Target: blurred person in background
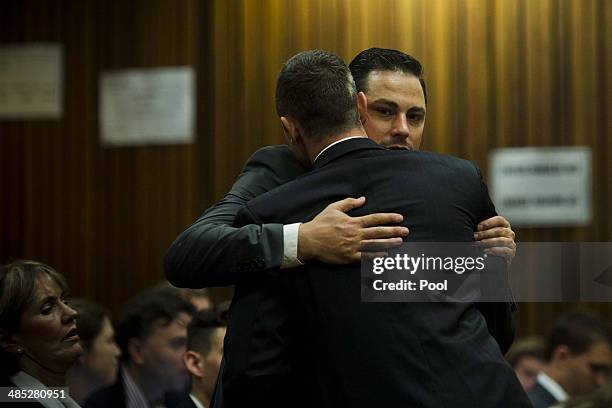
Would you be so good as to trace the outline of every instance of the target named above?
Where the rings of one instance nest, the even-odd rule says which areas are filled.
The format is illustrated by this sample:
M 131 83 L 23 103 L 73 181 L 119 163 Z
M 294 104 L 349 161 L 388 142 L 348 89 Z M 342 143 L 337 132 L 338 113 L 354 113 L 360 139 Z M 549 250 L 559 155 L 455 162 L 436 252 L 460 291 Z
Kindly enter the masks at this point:
M 183 288 L 179 289 L 182 296 L 187 300 L 191 302 L 197 311 L 206 311 L 214 309 L 214 304 L 209 294 L 209 290 L 205 288 L 199 289 L 191 289 Z
M 40 390 L 50 387 L 65 387 L 67 372 L 75 363 L 83 351 L 77 331 L 77 312 L 66 303 L 68 286 L 63 276 L 47 265 L 36 261 L 20 260 L 11 263 L 0 268 L 0 337 L 1 353 L 0 357 L 2 374 L 0 386 L 7 387 L 30 388 Z M 64 399 L 38 399 L 38 403 L 31 403 L 30 406 L 57 406 L 76 407 L 80 406 L 67 395 Z
M 534 408 L 545 408 L 567 400 L 571 397 L 578 397 L 594 391 L 605 383 L 612 367 L 612 350 L 610 342 L 610 336 L 604 325 L 598 318 L 591 314 L 583 311 L 576 311 L 561 316 L 555 324 L 549 336 L 546 352 L 547 363 L 542 372 L 538 375 L 536 383 L 528 394 Z
M 196 311 L 209 310 L 214 309 L 214 304 L 210 296 L 208 289 L 206 288 L 197 289 L 181 288 L 174 286 L 166 280 L 153 287 L 156 289 L 169 292 L 177 295 L 190 302 L 194 307 Z
M 527 337 L 516 340 L 506 355 L 506 359 L 514 369 L 523 388 L 527 392 L 535 385 L 538 374 L 542 371 L 545 365 L 545 353 L 546 345 L 544 340 L 539 337 Z
M 187 328 L 194 312 L 193 305 L 176 294 L 156 288 L 141 293 L 131 300 L 126 306 L 116 328 L 116 339 L 122 353 L 122 363 L 117 380 L 114 384 L 96 392 L 86 400 L 85 407 L 141 408 L 146 407 L 167 406 L 165 399 L 167 393 L 185 389 L 188 383 L 189 376 L 183 360 L 187 342 Z
M 71 299 L 70 304 L 78 313 L 77 322 L 78 332 L 84 352 L 79 358 L 74 366 L 69 370 L 67 382 L 71 395 L 79 404 L 83 404 L 92 393 L 101 388 L 111 385 L 116 381 L 119 365 L 119 357 L 121 353 L 115 341 L 114 330 L 107 310 L 100 305 L 84 299 Z
M 608 408 L 612 407 L 612 377 L 610 377 L 605 385 L 593 392 L 587 395 L 573 398 L 563 403 L 554 406 L 554 408 Z
M 191 389 L 179 396 L 172 406 L 179 408 L 199 408 L 210 407 L 213 393 L 220 367 L 223 351 L 223 342 L 226 330 L 226 324 L 223 310 L 212 311 L 201 311 L 196 314 L 188 327 L 187 351 L 184 356 L 184 362 L 191 375 Z

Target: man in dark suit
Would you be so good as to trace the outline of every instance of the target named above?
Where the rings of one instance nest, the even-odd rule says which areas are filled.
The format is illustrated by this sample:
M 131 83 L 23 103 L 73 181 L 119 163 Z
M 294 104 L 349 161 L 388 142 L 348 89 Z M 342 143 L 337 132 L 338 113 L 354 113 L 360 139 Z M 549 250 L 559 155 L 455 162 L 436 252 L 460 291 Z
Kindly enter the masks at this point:
M 572 397 L 588 394 L 604 384 L 612 371 L 612 351 L 610 336 L 604 325 L 597 317 L 585 312 L 572 312 L 558 318 L 549 336 L 546 354 L 548 362 L 543 370 L 538 376 L 535 384 L 528 394 L 534 408 L 547 408 Z
M 203 311 L 196 314 L 188 327 L 187 351 L 184 356 L 185 364 L 191 375 L 191 388 L 188 394 L 183 395 L 174 406 L 178 408 L 197 408 L 210 407 L 215 384 L 221 362 L 223 350 L 223 341 L 225 334 L 225 322 L 218 312 L 212 311 Z
M 235 307 L 232 312 L 241 327 L 248 327 L 248 320 L 261 312 L 262 301 L 277 296 L 278 304 L 267 303 L 266 316 L 278 318 L 268 322 L 267 333 L 279 333 L 276 337 L 293 343 L 287 348 L 293 351 L 293 380 L 284 382 L 286 390 L 298 386 L 303 406 L 336 406 L 511 407 L 530 406 L 510 366 L 505 362 L 495 341 L 489 336 L 484 319 L 471 303 L 417 303 L 377 304 L 360 302 L 360 265 L 337 266 L 311 262 L 302 269 L 274 278 L 245 281 L 236 295 Z M 314 170 L 296 180 L 251 200 L 238 215 L 237 222 L 254 223 L 289 223 L 309 220 L 330 202 L 346 196 L 368 196 L 368 203 L 354 214 L 377 211 L 402 213 L 411 229 L 410 239 L 424 241 L 472 241 L 477 223 L 494 215 L 494 209 L 477 168 L 467 161 L 434 154 L 384 149 L 366 138 L 355 104 L 355 87 L 347 68 L 336 55 L 320 51 L 300 53 L 285 64 L 277 82 L 277 108 L 288 142 L 296 156 L 313 164 Z M 257 347 L 259 333 L 248 330 L 226 340 L 226 346 L 238 351 Z M 368 100 L 362 92 L 358 95 L 360 110 L 366 110 Z M 251 312 L 254 305 L 260 305 L 258 312 Z
M 94 408 L 116 407 L 121 408 L 142 408 L 158 406 L 172 406 L 167 399 L 170 393 L 185 389 L 189 378 L 188 373 L 183 361 L 183 355 L 186 351 L 187 327 L 194 312 L 193 305 L 178 295 L 163 289 L 153 288 L 139 294 L 130 301 L 124 310 L 116 329 L 117 342 L 122 351 L 122 364 L 115 384 L 97 391 L 86 400 L 85 407 Z
M 195 287 L 236 283 L 237 277 L 260 279 L 276 277 L 287 272 L 269 273 L 285 263 L 286 241 L 283 236 L 287 225 L 277 224 L 251 225 L 236 229 L 228 227 L 240 207 L 249 199 L 297 177 L 305 171 L 285 146 L 263 148 L 252 156 L 232 189 L 221 202 L 207 211 L 196 223 L 177 238 L 166 257 L 167 278 L 178 285 Z M 365 92 L 373 94 L 372 103 L 362 115 L 370 136 L 378 142 L 419 149 L 424 122 L 425 90 L 420 63 L 408 55 L 394 50 L 369 49 L 359 54 L 351 64 L 355 78 Z M 303 224 L 299 230 L 299 244 L 302 260 L 318 260 L 331 263 L 353 261 L 358 254 L 360 239 L 381 237 L 377 235 L 365 236 L 369 231 L 378 232 L 380 228 L 366 228 L 376 222 L 382 224 L 392 222 L 393 218 L 371 217 L 350 217 L 343 212 L 364 204 L 365 200 L 346 199 L 338 204 L 331 205 L 313 220 Z M 507 324 L 510 314 L 505 305 L 499 306 L 483 303 L 481 310 L 485 316 L 490 330 L 504 350 L 512 339 L 511 326 Z M 387 85 L 373 75 L 388 72 L 400 78 L 415 77 L 419 79 L 420 98 L 406 99 L 406 95 L 412 93 L 414 88 L 400 88 L 386 94 L 380 92 Z M 511 245 L 513 234 L 504 218 L 495 217 L 482 223 L 481 239 L 493 239 L 502 245 L 506 239 Z M 282 364 L 271 364 L 270 370 L 264 370 L 262 359 L 242 351 L 232 359 L 231 367 L 259 375 L 282 369 Z M 268 357 L 283 353 L 268 350 L 259 353 Z M 267 342 L 269 347 L 278 349 L 282 342 Z M 244 336 L 249 336 L 248 331 L 238 330 Z M 265 295 L 259 298 L 265 304 Z M 259 314 L 259 318 L 265 319 L 265 314 Z M 247 312 L 248 320 L 254 318 Z M 236 291 L 242 292 L 240 284 Z M 348 247 L 348 253 L 341 252 Z

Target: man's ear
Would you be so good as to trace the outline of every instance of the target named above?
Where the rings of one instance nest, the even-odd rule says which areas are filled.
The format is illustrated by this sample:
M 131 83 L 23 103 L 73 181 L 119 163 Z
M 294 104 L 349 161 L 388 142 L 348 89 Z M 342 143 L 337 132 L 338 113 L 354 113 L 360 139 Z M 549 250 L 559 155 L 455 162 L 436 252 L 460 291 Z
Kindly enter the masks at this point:
M 561 361 L 568 359 L 572 354 L 570 348 L 565 345 L 558 345 L 554 350 L 552 356 L 552 360 L 556 360 Z
M 366 125 L 365 124 L 369 118 L 369 116 L 367 110 L 367 97 L 364 92 L 358 92 L 357 97 L 357 102 L 359 115 L 362 125 Z
M 141 365 L 144 363 L 145 359 L 142 348 L 142 344 L 140 340 L 136 338 L 132 338 L 128 340 L 127 349 L 130 361 L 137 365 Z
M 202 378 L 202 368 L 203 364 L 202 362 L 202 358 L 200 354 L 191 350 L 187 350 L 183 356 L 183 360 L 186 367 L 189 372 L 193 375 L 198 378 Z
M 286 138 L 287 138 L 287 145 L 292 146 L 299 144 L 301 141 L 301 132 L 299 127 L 296 121 L 292 118 L 285 116 L 280 117 L 281 123 L 284 129 Z
M 9 332 L 4 329 L 0 329 L 0 349 L 6 352 L 12 353 L 19 354 L 23 351 L 22 347 L 18 344 L 14 338 Z

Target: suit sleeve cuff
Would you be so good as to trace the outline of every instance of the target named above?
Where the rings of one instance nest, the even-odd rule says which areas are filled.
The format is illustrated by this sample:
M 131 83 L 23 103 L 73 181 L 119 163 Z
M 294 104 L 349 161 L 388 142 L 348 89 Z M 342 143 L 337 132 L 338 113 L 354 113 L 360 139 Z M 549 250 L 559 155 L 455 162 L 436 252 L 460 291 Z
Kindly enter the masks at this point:
M 283 246 L 284 250 L 282 262 L 281 269 L 290 268 L 303 265 L 303 264 L 298 258 L 298 234 L 301 223 L 294 223 L 294 224 L 283 225 Z

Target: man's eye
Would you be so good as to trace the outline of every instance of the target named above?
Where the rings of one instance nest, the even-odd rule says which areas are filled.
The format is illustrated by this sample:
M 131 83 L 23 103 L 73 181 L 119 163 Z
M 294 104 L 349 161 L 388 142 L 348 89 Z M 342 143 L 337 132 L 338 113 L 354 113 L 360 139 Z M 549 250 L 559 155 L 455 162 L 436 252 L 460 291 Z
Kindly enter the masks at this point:
M 52 312 L 53 306 L 50 304 L 45 304 L 41 309 L 41 314 L 46 315 L 47 315 Z
M 394 113 L 390 110 L 385 108 L 379 108 L 377 109 L 378 113 L 379 113 L 384 116 L 390 116 Z
M 419 123 L 423 120 L 423 116 L 421 115 L 409 115 L 408 117 L 411 122 L 415 123 Z

